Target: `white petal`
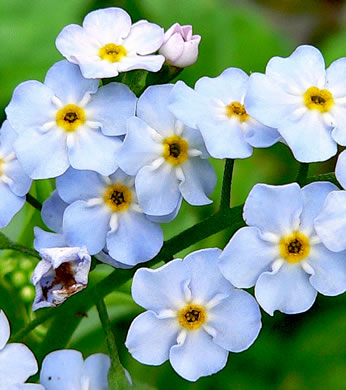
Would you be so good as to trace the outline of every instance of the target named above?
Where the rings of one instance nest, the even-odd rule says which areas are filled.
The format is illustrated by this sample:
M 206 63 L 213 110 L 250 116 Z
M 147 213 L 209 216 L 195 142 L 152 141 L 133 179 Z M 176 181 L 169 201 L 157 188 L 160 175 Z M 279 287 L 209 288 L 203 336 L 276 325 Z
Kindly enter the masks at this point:
M 110 366 L 110 360 L 109 356 L 101 353 L 97 353 L 90 356 L 86 359 L 84 363 L 83 370 L 84 375 L 88 377 L 90 381 L 89 388 L 91 390 L 104 390 L 108 389 L 108 373 Z
M 260 275 L 255 287 L 255 295 L 257 300 L 260 305 L 268 314 L 272 315 L 276 309 L 287 314 L 295 314 L 307 311 L 314 303 L 317 293 L 315 289 L 311 285 L 309 281 L 309 276 L 302 268 L 299 264 L 289 264 L 286 261 L 278 271 L 266 272 Z
M 335 61 L 327 68 L 326 73 L 326 87 L 332 94 L 334 99 L 346 97 L 346 58 L 344 57 Z
M 337 179 L 344 189 L 346 188 L 346 151 L 343 151 L 339 156 L 336 165 L 335 170 L 335 174 Z
M 173 346 L 170 351 L 170 361 L 172 366 L 177 373 L 185 379 L 191 381 L 195 381 L 203 376 L 211 375 L 221 370 L 226 364 L 228 356 L 228 351 L 214 343 L 211 336 L 201 329 L 199 330 L 189 332 L 186 339 L 183 344 Z
M 1 309 L 0 314 L 0 350 L 2 350 L 5 346 L 10 336 L 10 328 L 9 323 L 5 314 Z
M 141 20 L 132 25 L 130 33 L 124 41 L 125 48 L 138 54 L 143 55 L 150 54 L 155 52 L 159 49 L 162 44 L 164 36 L 164 30 L 159 26 L 155 24 L 149 22 L 145 20 Z
M 136 317 L 129 329 L 125 344 L 131 354 L 135 359 L 144 364 L 155 365 L 159 365 L 168 360 L 170 348 L 177 343 L 177 336 L 180 329 L 177 319 L 159 319 L 155 313 L 151 311 L 147 311 Z

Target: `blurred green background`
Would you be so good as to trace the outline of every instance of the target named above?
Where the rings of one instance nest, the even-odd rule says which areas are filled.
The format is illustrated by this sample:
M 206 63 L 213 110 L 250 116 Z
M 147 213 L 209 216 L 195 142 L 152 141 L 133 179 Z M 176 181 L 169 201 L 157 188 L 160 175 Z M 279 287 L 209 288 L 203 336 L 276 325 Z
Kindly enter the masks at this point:
M 54 45 L 55 38 L 64 26 L 71 23 L 80 23 L 90 10 L 110 6 L 121 6 L 129 12 L 134 20 L 144 18 L 161 25 L 166 29 L 175 22 L 193 25 L 194 33 L 201 35 L 200 56 L 197 63 L 183 72 L 180 77 L 192 86 L 202 76 L 216 76 L 228 67 L 239 67 L 248 72 L 257 71 L 263 72 L 267 62 L 273 55 L 288 56 L 298 44 L 313 44 L 321 50 L 328 64 L 338 58 L 346 55 L 346 3 L 340 0 L 232 0 L 0 0 L 0 121 L 5 120 L 4 107 L 8 104 L 13 90 L 19 82 L 31 79 L 43 80 L 46 72 L 53 63 L 61 58 Z M 149 385 L 148 389 L 210 389 L 259 390 L 268 389 L 291 390 L 344 390 L 346 386 L 345 296 L 332 298 L 319 296 L 313 308 L 306 313 L 289 316 L 276 313 L 273 318 L 263 312 L 263 328 L 257 341 L 249 350 L 240 354 L 230 354 L 228 364 L 222 372 L 192 384 L 179 378 L 167 363 L 160 367 L 143 366 L 132 359 L 123 345 L 130 322 L 142 310 L 132 302 L 129 283 L 106 298 L 123 363 L 134 379 Z M 287 147 L 282 144 L 266 149 L 257 149 L 251 158 L 236 161 L 232 192 L 232 205 L 242 204 L 251 188 L 257 182 L 278 184 L 294 181 L 298 167 Z M 13 333 L 34 317 L 30 309 L 34 291 L 29 280 L 36 261 L 5 252 L 0 260 L 0 304 L 10 319 Z M 85 357 L 96 352 L 107 351 L 96 310 L 92 309 L 84 319 L 74 335 L 69 347 L 81 350 Z M 201 208 L 184 205 L 175 221 L 164 226 L 165 238 L 169 238 L 212 213 L 217 207 L 220 197 L 223 161 L 212 161 L 220 179 L 213 195 L 214 205 Z M 27 205 L 3 232 L 23 244 L 32 245 L 32 226 L 43 226 L 39 214 Z M 182 252 L 181 257 L 195 249 L 217 246 L 222 249 L 230 237 L 227 230 L 205 240 Z M 47 198 L 55 183 L 37 181 L 30 192 L 42 201 Z M 334 171 L 335 158 L 322 164 L 311 164 L 310 174 Z M 45 334 L 46 326 L 41 326 L 25 340 L 33 350 Z M 91 284 L 111 272 L 110 267 L 100 265 L 92 273 Z

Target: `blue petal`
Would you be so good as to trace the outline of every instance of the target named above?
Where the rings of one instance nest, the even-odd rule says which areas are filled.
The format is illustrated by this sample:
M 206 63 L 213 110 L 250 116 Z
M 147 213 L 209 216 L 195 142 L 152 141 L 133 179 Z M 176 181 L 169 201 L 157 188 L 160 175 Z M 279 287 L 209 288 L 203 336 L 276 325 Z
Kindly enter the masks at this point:
M 62 233 L 63 218 L 63 214 L 68 204 L 63 201 L 58 194 L 58 193 L 55 189 L 49 198 L 43 203 L 41 213 L 42 218 L 47 227 L 51 230 L 58 233 Z
M 209 99 L 213 98 L 217 98 L 221 100 L 225 105 L 229 104 L 233 102 L 241 102 L 245 94 L 247 88 L 247 84 L 249 76 L 242 70 L 237 68 L 229 68 L 224 71 L 217 77 L 213 78 L 207 77 L 203 77 L 197 81 L 195 87 L 195 91 L 200 94 Z
M 174 168 L 164 162 L 160 167 L 156 169 L 146 166 L 141 169 L 138 173 L 135 181 L 137 194 L 140 206 L 146 214 L 157 216 L 169 214 L 175 210 L 180 200 L 181 195 L 178 186 L 178 180 L 176 176 Z
M 59 195 L 64 201 L 68 203 L 72 203 L 77 200 L 82 200 L 86 201 L 93 198 L 99 197 L 106 185 L 101 176 L 95 172 L 91 171 L 86 171 L 76 170 L 70 167 L 65 174 L 61 176 L 56 179 L 56 185 Z
M 135 114 L 136 103 L 137 99 L 134 93 L 124 84 L 112 82 L 102 87 L 93 96 L 86 108 L 88 120 L 100 122 L 102 124 L 101 129 L 103 134 L 110 136 L 116 136 L 126 134 L 126 120 Z
M 170 351 L 170 361 L 172 366 L 177 373 L 185 379 L 191 381 L 195 381 L 203 376 L 211 375 L 221 370 L 226 365 L 228 356 L 228 351 L 214 343 L 211 337 L 203 329 L 189 332 L 183 344 L 173 346 Z
M 43 133 L 42 131 L 36 128 L 30 128 L 19 136 L 15 144 L 15 148 L 18 159 L 27 174 L 33 179 L 43 179 L 56 177 L 64 173 L 70 165 L 68 158 L 66 143 L 66 133 L 63 131 L 53 129 Z
M 111 364 L 109 356 L 101 353 L 97 353 L 90 356 L 85 360 L 83 367 L 83 375 L 87 376 L 90 381 L 90 389 L 103 390 L 108 388 L 108 375 L 109 369 Z
M 30 178 L 24 171 L 21 165 L 17 159 L 14 159 L 6 164 L 6 168 L 5 175 L 14 181 L 8 185 L 14 193 L 19 196 L 24 196 L 29 192 L 32 182 Z
M 210 315 L 211 319 L 208 323 L 216 332 L 213 341 L 217 344 L 229 351 L 234 352 L 240 352 L 249 348 L 257 338 L 261 328 L 261 313 L 258 305 L 254 298 L 247 292 L 240 290 L 234 290 L 229 297 L 224 299 L 217 305 L 210 310 Z
M 346 58 L 344 57 L 331 63 L 331 65 L 327 68 L 326 73 L 326 89 L 330 90 L 334 98 L 342 98 L 346 96 Z
M 25 202 L 25 197 L 20 197 L 14 194 L 10 189 L 8 185 L 4 183 L 0 180 L 0 228 L 3 228 L 8 225 L 11 220 L 18 211 L 24 206 Z
M 309 276 L 302 268 L 299 264 L 292 264 L 285 262 L 278 270 L 270 272 L 264 272 L 259 278 L 255 287 L 255 295 L 257 300 L 260 305 L 268 314 L 272 315 L 276 309 L 287 314 L 295 314 L 307 311 L 314 303 L 317 293 L 315 289 L 311 285 L 309 281 Z
M 252 146 L 258 148 L 265 148 L 271 146 L 279 141 L 281 137 L 280 133 L 276 129 L 266 126 L 252 118 L 247 120 L 247 121 L 243 123 L 243 128 L 245 128 L 245 141 L 249 143 Z
M 179 259 L 176 259 L 157 269 L 142 268 L 136 271 L 133 279 L 132 288 L 132 296 L 135 302 L 146 309 L 151 310 L 158 314 L 163 310 L 180 309 L 185 303 L 184 287 L 188 284 L 190 276 L 183 261 Z
M 244 206 L 243 216 L 247 224 L 259 228 L 263 234 L 265 232 L 270 232 L 281 236 L 289 233 L 293 230 L 298 228 L 299 224 L 299 219 L 303 206 L 302 194 L 298 184 L 292 182 L 292 184 L 277 186 L 262 184 L 256 184 L 250 192 Z
M 125 343 L 125 344 L 133 358 L 142 363 L 156 366 L 165 362 L 169 357 L 169 351 L 172 346 L 177 343 L 177 337 L 179 330 L 178 322 L 174 319 L 161 319 L 157 318 L 156 314 L 151 311 L 148 311 L 137 316 L 130 326 Z
M 147 218 L 152 221 L 158 223 L 166 223 L 172 221 L 177 215 L 180 209 L 183 197 L 181 195 L 180 198 L 176 207 L 174 211 L 169 214 L 162 216 L 156 216 L 146 215 Z
M 34 248 L 38 251 L 43 248 L 54 248 L 65 247 L 68 245 L 67 244 L 64 237 L 62 233 L 57 234 L 55 233 L 47 232 L 38 227 L 34 227 L 34 232 L 35 236 L 34 243 Z
M 302 188 L 303 202 L 303 209 L 300 218 L 300 225 L 299 230 L 303 230 L 308 236 L 314 232 L 314 220 L 322 210 L 325 201 L 328 194 L 332 191 L 337 191 L 339 187 L 329 182 L 314 182 Z
M 0 149 L 3 156 L 6 156 L 10 154 L 14 151 L 13 145 L 18 135 L 14 129 L 10 124 L 8 120 L 5 120 L 1 126 L 0 131 Z
M 323 244 L 315 246 L 306 260 L 314 271 L 310 278 L 311 285 L 319 292 L 328 296 L 335 296 L 343 293 L 346 289 L 346 251 L 338 252 L 337 253 L 329 251 Z
M 52 102 L 53 92 L 49 87 L 37 81 L 26 81 L 26 82 L 19 84 L 14 91 L 11 101 L 5 110 L 9 121 L 11 125 L 19 134 L 31 128 L 41 127 L 42 125 L 55 119 L 56 109 Z
M 141 213 L 128 211 L 123 213 L 118 213 L 118 228 L 114 231 L 107 232 L 107 248 L 111 257 L 122 263 L 130 265 L 136 265 L 141 262 L 147 261 L 153 258 L 159 251 L 163 244 L 163 234 L 159 225 L 150 221 Z
M 219 266 L 222 273 L 235 287 L 242 288 L 249 288 L 254 286 L 259 276 L 264 272 L 270 270 L 270 266 L 277 257 L 278 253 L 277 245 L 264 241 L 261 237 L 258 229 L 253 227 L 244 227 L 237 231 L 226 246 L 220 257 Z
M 111 174 L 116 170 L 118 166 L 115 160 L 115 156 L 121 145 L 121 139 L 114 137 L 108 137 L 102 134 L 100 130 L 90 129 L 85 126 L 75 134 L 74 144 L 70 147 L 68 153 L 72 168 L 83 170 L 93 170 L 101 174 L 107 176 Z
M 315 229 L 320 239 L 329 250 L 336 252 L 342 251 L 346 249 L 346 191 L 332 191 L 327 197 L 323 208 L 321 212 L 314 222 Z
M 117 161 L 122 170 L 131 175 L 135 175 L 143 166 L 151 164 L 153 161 L 161 156 L 163 151 L 163 146 L 159 144 L 153 139 L 151 134 L 153 130 L 142 120 L 136 117 L 132 117 L 127 121 L 128 131 L 122 146 L 116 156 Z
M 213 203 L 208 197 L 215 187 L 217 178 L 213 167 L 208 160 L 203 160 L 199 157 L 193 157 L 195 158 L 190 158 L 181 165 L 184 174 L 185 180 L 179 184 L 179 190 L 186 201 L 192 205 L 203 205 Z
M 164 85 L 149 86 L 138 100 L 137 109 L 137 116 L 148 124 L 151 128 L 155 130 L 164 137 L 171 136 L 174 128 L 176 119 L 168 109 L 168 99 L 173 87 L 172 83 Z
M 84 78 L 81 73 L 78 65 L 72 64 L 65 59 L 54 64 L 48 71 L 44 82 L 64 104 L 73 103 L 78 105 L 86 93 L 94 93 L 97 91 L 99 84 L 99 80 L 93 80 Z
M 339 156 L 336 165 L 335 170 L 335 174 L 337 179 L 344 189 L 346 188 L 346 151 L 343 151 Z
M 191 291 L 192 297 L 192 301 L 195 300 L 201 302 L 208 302 L 214 298 L 216 294 L 224 294 L 229 295 L 233 288 L 229 282 L 224 278 L 219 269 L 217 264 L 218 258 L 221 254 L 221 250 L 217 248 L 213 248 L 209 249 L 204 249 L 191 253 L 184 259 L 184 263 L 188 269 L 191 279 L 189 284 L 189 288 Z
M 67 242 L 70 246 L 87 247 L 89 254 L 93 255 L 101 251 L 105 247 L 106 241 L 106 235 L 109 230 L 110 213 L 105 210 L 103 206 L 89 206 L 83 201 L 77 201 L 66 208 L 63 221 L 63 229 Z

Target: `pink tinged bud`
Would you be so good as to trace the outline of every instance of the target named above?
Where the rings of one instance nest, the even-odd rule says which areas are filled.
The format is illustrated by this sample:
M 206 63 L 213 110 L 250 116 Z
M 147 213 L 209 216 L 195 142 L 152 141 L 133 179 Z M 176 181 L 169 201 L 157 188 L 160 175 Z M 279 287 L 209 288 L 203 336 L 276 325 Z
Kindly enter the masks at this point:
M 33 273 L 32 282 L 35 287 L 36 293 L 33 305 L 34 311 L 40 308 L 56 306 L 61 305 L 66 299 L 85 288 L 88 283 L 88 276 L 91 264 L 91 258 L 85 247 L 64 247 L 62 248 L 41 248 L 40 253 L 42 259 L 37 265 Z
M 192 25 L 180 26 L 177 22 L 165 32 L 163 43 L 159 51 L 160 54 L 164 55 L 168 64 L 181 68 L 189 66 L 195 63 L 198 57 L 198 47 L 201 39 L 201 35 L 192 35 Z

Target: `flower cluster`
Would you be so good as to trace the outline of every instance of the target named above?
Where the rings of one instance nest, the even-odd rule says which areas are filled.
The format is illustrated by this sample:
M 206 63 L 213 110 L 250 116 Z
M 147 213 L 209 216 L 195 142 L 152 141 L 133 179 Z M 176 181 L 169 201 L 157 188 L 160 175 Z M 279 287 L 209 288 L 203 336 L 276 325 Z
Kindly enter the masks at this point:
M 57 36 L 56 47 L 66 59 L 56 63 L 49 70 L 43 82 L 27 81 L 18 85 L 6 110 L 7 118 L 0 131 L 0 228 L 5 227 L 24 204 L 33 179 L 55 179 L 55 189 L 42 205 L 41 216 L 49 231 L 36 227 L 34 246 L 42 258 L 36 267 L 32 279 L 36 292 L 33 310 L 61 305 L 66 299 L 87 287 L 92 258 L 118 268 L 130 268 L 154 258 L 161 250 L 164 240 L 160 224 L 172 221 L 178 214 L 183 200 L 195 207 L 210 204 L 217 178 L 209 159 L 243 159 L 252 155 L 254 148 L 267 148 L 278 142 L 286 144 L 298 161 L 307 163 L 327 160 L 337 153 L 337 145 L 346 146 L 346 57 L 335 61 L 326 70 L 322 55 L 316 48 L 306 45 L 298 47 L 288 58 L 275 57 L 270 60 L 264 74 L 254 73 L 249 76 L 241 69 L 229 68 L 216 78 L 202 77 L 192 89 L 181 80 L 174 84 L 149 85 L 149 72 L 157 72 L 157 81 L 168 70 L 172 77 L 197 60 L 200 36 L 192 34 L 192 27 L 175 24 L 165 33 L 161 27 L 143 20 L 132 24 L 130 16 L 120 8 L 108 8 L 89 13 L 81 25 L 69 25 Z M 296 183 L 279 186 L 255 184 L 244 205 L 243 218 L 248 225 L 236 231 L 223 251 L 216 248 L 203 249 L 154 270 L 143 267 L 135 272 L 132 287 L 133 300 L 147 310 L 135 318 L 127 334 L 126 345 L 133 357 L 144 364 L 159 365 L 169 359 L 174 370 L 185 379 L 193 381 L 221 370 L 226 364 L 229 352 L 243 352 L 256 340 L 261 328 L 260 307 L 271 316 L 276 309 L 287 314 L 303 313 L 313 305 L 317 292 L 329 296 L 339 295 L 346 290 L 346 193 L 330 182 L 319 181 L 301 187 Z M 65 350 L 52 352 L 43 360 L 40 382 L 48 389 L 108 389 L 107 375 L 111 365 L 109 357 L 102 354 L 92 355 L 84 361 L 79 351 Z M 30 350 L 20 344 L 6 344 L 9 336 L 9 325 L 2 311 L 0 317 L 0 388 L 21 385 L 38 369 Z M 145 88 L 136 88 L 120 73 L 143 70 Z M 346 190 L 346 152 L 342 152 L 337 161 L 336 177 Z M 239 288 L 253 288 L 255 297 Z

